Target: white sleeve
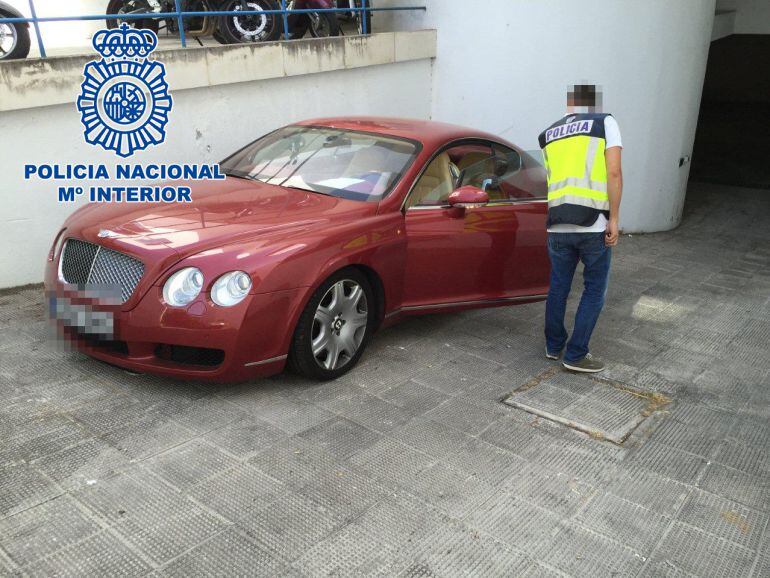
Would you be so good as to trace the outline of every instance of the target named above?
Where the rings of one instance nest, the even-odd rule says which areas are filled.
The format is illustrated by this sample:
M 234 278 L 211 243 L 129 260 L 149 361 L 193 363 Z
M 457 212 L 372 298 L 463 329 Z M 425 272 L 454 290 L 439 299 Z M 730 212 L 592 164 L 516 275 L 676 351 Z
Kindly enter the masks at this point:
M 622 147 L 621 133 L 617 122 L 614 117 L 608 115 L 605 119 L 605 137 L 606 143 L 605 148 L 618 147 Z

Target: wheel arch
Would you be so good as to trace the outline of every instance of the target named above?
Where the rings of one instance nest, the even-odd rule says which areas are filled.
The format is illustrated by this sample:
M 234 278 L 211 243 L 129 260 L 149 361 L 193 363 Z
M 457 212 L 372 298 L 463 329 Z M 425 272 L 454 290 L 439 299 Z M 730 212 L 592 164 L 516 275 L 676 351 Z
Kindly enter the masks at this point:
M 373 292 L 375 293 L 376 319 L 377 323 L 375 330 L 379 328 L 385 316 L 385 287 L 381 276 L 372 266 L 362 262 L 352 261 L 342 261 L 326 268 L 320 273 L 312 286 L 308 287 L 303 298 L 300 314 L 305 308 L 315 292 L 327 279 L 343 270 L 350 269 L 354 269 L 364 274 Z M 294 327 L 298 321 L 298 317 L 293 323 Z
M 376 322 L 375 331 L 378 329 L 384 319 L 385 311 L 385 290 L 383 282 L 379 274 L 374 269 L 367 265 L 363 264 L 352 264 L 342 268 L 353 268 L 358 270 L 365 275 L 375 296 L 376 315 L 375 316 Z

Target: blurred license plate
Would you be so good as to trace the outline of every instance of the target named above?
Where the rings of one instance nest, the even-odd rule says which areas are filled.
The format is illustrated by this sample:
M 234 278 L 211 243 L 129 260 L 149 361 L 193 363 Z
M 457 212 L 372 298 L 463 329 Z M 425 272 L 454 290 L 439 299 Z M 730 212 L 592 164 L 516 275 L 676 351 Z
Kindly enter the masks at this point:
M 112 312 L 94 310 L 87 305 L 73 303 L 70 299 L 63 297 L 51 297 L 49 303 L 49 311 L 51 318 L 56 320 L 66 326 L 75 329 L 78 333 L 109 338 L 113 337 L 114 327 L 114 320 Z

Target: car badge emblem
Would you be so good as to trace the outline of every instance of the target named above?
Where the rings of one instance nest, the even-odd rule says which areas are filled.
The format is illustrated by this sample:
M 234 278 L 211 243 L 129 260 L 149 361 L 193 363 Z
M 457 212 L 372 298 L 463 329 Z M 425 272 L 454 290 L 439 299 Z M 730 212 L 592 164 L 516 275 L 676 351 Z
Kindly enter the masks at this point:
M 100 230 L 97 236 L 100 238 L 115 238 L 119 237 L 119 234 L 113 231 L 103 229 L 101 230 Z
M 165 77 L 166 71 L 164 64 L 147 58 L 157 47 L 158 39 L 156 34 L 149 30 L 134 30 L 124 23 L 118 29 L 97 31 L 91 43 L 102 58 L 88 63 L 84 69 L 84 78 L 77 104 L 81 117 L 86 142 L 114 152 L 121 157 L 129 157 L 135 152 L 164 142 L 166 135 L 165 129 L 173 103 Z

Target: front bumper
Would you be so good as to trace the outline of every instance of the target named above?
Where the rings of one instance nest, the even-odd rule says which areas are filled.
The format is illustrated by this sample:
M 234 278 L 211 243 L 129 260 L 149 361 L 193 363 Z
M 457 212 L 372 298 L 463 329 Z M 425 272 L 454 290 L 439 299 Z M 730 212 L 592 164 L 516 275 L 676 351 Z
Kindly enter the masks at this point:
M 237 382 L 279 373 L 284 368 L 294 326 L 301 311 L 307 288 L 299 288 L 280 292 L 251 295 L 237 306 L 228 308 L 215 305 L 205 293 L 185 308 L 170 308 L 162 301 L 162 287 L 152 286 L 131 310 L 123 310 L 120 305 L 108 305 L 60 282 L 53 262 L 49 262 L 46 271 L 45 286 L 50 313 L 62 336 L 87 355 L 129 370 L 177 378 L 221 382 Z

